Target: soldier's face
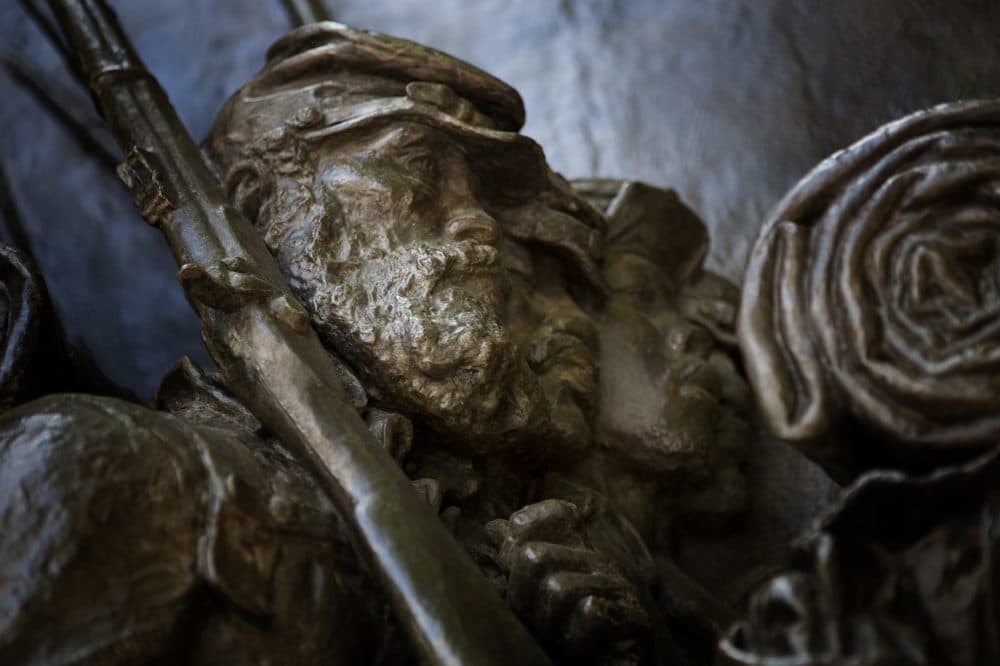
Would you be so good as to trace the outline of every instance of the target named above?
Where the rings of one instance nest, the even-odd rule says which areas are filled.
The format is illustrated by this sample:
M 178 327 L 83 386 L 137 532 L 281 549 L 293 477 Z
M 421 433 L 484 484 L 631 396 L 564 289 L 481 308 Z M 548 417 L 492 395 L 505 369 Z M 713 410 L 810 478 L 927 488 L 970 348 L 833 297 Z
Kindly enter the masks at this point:
M 366 376 L 376 400 L 412 415 L 441 433 L 461 438 L 464 447 L 495 449 L 543 426 L 549 414 L 538 377 L 529 368 L 505 324 L 509 284 L 501 253 L 502 237 L 498 224 L 477 200 L 478 186 L 460 148 L 441 132 L 415 124 L 397 124 L 348 142 L 332 142 L 319 156 L 312 192 L 324 214 L 287 232 L 279 256 L 300 295 L 310 306 L 321 333 Z

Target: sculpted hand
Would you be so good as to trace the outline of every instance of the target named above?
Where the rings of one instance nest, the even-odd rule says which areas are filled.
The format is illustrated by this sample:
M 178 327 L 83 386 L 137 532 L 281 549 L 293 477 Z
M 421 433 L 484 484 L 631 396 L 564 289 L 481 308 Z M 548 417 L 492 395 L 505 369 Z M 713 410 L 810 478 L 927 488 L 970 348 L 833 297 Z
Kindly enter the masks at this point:
M 640 601 L 637 589 L 607 557 L 593 549 L 585 535 L 582 521 L 576 506 L 566 501 L 550 499 L 527 506 L 512 514 L 509 520 L 492 521 L 488 526 L 498 545 L 498 563 L 508 575 L 507 603 L 555 658 L 566 661 L 586 657 L 587 663 L 602 664 L 642 664 L 650 626 L 650 620 Z

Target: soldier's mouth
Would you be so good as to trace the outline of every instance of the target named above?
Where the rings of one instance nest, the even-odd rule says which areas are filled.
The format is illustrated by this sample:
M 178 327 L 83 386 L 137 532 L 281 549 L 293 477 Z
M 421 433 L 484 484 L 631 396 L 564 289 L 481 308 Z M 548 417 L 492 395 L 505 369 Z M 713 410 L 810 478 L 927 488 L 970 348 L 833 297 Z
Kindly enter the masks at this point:
M 435 250 L 430 257 L 430 267 L 433 272 L 432 283 L 428 293 L 433 293 L 446 286 L 458 286 L 468 291 L 478 291 L 484 289 L 489 292 L 493 292 L 503 284 L 504 271 L 501 261 L 500 252 L 496 247 L 476 241 L 459 241 L 441 249 Z

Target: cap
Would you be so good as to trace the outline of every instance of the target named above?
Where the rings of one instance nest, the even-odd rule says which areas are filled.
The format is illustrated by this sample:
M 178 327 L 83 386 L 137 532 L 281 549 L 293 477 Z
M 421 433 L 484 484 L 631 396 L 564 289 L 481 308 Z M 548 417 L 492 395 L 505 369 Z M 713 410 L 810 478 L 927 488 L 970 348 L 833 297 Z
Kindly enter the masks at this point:
M 329 140 L 406 120 L 430 126 L 449 134 L 466 156 L 468 165 L 485 186 L 482 195 L 487 202 L 510 206 L 531 200 L 553 189 L 554 178 L 539 144 L 517 132 L 524 123 L 523 101 L 512 87 L 468 63 L 431 48 L 383 34 L 356 29 L 334 22 L 321 22 L 297 28 L 277 41 L 268 51 L 265 66 L 224 104 L 205 143 L 206 152 L 223 173 L 246 158 L 246 149 L 291 128 L 306 142 Z M 599 246 L 592 239 L 604 236 L 603 217 L 593 210 L 593 215 L 574 215 L 583 232 L 571 236 L 587 239 L 588 246 L 567 254 L 592 282 L 599 274 Z M 559 247 L 577 243 L 569 237 L 560 240 Z M 538 238 L 540 243 L 551 244 L 550 239 Z M 582 207 L 592 208 L 580 198 Z

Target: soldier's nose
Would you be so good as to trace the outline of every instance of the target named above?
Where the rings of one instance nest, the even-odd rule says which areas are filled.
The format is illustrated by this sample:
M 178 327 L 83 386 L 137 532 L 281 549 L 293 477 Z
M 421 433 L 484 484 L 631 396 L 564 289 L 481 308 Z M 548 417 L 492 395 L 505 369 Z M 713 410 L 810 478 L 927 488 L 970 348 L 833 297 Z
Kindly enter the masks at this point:
M 469 209 L 458 212 L 449 219 L 445 226 L 445 232 L 447 236 L 457 241 L 470 240 L 493 246 L 498 248 L 501 240 L 499 224 L 494 218 L 481 209 Z

